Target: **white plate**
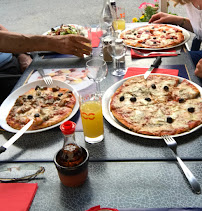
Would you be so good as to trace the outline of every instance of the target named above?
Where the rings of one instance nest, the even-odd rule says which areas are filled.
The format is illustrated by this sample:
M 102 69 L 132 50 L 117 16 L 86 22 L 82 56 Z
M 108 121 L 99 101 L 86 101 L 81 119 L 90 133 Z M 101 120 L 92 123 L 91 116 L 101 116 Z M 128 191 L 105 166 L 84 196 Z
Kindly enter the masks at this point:
M 104 94 L 102 101 L 102 106 L 103 114 L 105 118 L 111 125 L 124 132 L 129 134 L 145 138 L 154 139 L 162 139 L 161 137 L 157 136 L 152 136 L 136 133 L 130 130 L 124 126 L 117 120 L 115 118 L 111 112 L 110 109 L 110 104 L 112 95 L 114 94 L 118 87 L 120 87 L 123 83 L 125 81 L 133 77 L 137 77 L 137 76 L 133 76 L 128 78 L 126 78 L 121 80 L 114 84 L 110 87 L 107 90 Z M 202 127 L 202 125 L 200 125 L 187 132 L 179 134 L 173 135 L 171 136 L 173 137 L 177 137 L 186 135 L 193 132 Z M 188 81 L 198 88 L 199 92 L 200 91 L 202 97 L 202 87 L 201 87 L 193 82 L 192 81 Z M 180 82 L 185 78 L 169 75 L 170 76 L 179 78 Z M 168 75 L 166 74 L 161 74 L 156 73 L 152 74 L 150 75 Z M 139 76 L 141 75 L 137 75 Z
M 14 129 L 7 124 L 6 119 L 7 116 L 10 110 L 14 104 L 17 98 L 21 95 L 28 91 L 32 88 L 35 88 L 37 85 L 42 86 L 47 86 L 43 80 L 40 80 L 24 85 L 20 87 L 9 95 L 4 101 L 1 105 L 0 110 L 0 121 L 1 127 L 7 131 L 15 133 L 19 131 L 15 129 Z M 75 115 L 79 108 L 78 92 L 75 90 L 69 85 L 63 82 L 55 80 L 53 80 L 53 85 L 47 87 L 51 87 L 58 86 L 62 88 L 66 88 L 72 91 L 75 96 L 76 100 L 76 103 L 74 107 L 72 112 L 69 117 L 62 121 L 61 122 L 49 127 L 41 129 L 29 131 L 24 132 L 27 133 L 33 133 L 45 131 L 53 128 L 58 126 L 62 123 L 70 119 Z
M 147 50 L 152 50 L 156 51 L 169 49 L 178 47 L 186 43 L 190 38 L 190 33 L 185 29 L 179 26 L 171 25 L 172 24 L 167 24 L 165 25 L 169 25 L 182 30 L 183 34 L 185 38 L 183 42 L 173 47 L 168 47 L 156 49 L 157 48 L 146 48 L 136 47 L 128 45 L 125 46 L 136 49 Z M 138 26 L 136 27 L 130 27 L 124 30 L 122 33 L 126 31 L 140 27 L 142 26 Z
M 75 24 L 63 24 L 66 25 L 70 25 L 74 26 L 83 32 L 86 38 L 87 35 L 85 30 L 83 30 L 83 26 Z M 46 31 L 48 32 L 43 33 L 43 35 L 48 35 L 49 32 L 50 34 L 51 30 Z M 60 26 L 57 26 L 52 28 L 56 29 L 55 30 L 60 28 Z

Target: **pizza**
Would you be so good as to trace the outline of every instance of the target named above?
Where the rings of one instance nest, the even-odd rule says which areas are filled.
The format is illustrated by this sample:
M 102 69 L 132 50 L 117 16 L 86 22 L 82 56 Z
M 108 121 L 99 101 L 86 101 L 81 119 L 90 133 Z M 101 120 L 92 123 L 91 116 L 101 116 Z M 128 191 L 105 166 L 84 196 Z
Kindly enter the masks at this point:
M 59 86 L 51 87 L 53 88 L 42 86 L 36 86 L 17 98 L 6 119 L 8 125 L 15 129 L 20 129 L 32 119 L 34 119 L 33 125 L 28 130 L 36 130 L 48 127 L 57 124 L 65 119 L 71 114 L 74 107 L 76 103 L 76 99 L 72 91 L 66 88 L 60 88 Z
M 157 49 L 174 47 L 179 44 L 181 44 L 184 40 L 185 39 L 182 30 L 178 28 L 171 25 L 159 24 L 152 24 L 144 26 L 143 26 L 136 28 L 123 31 L 120 35 L 120 38 L 123 39 L 125 44 L 134 47 L 143 48 L 147 49 L 148 48 Z
M 189 131 L 202 123 L 202 100 L 199 89 L 186 79 L 180 82 L 179 78 L 167 75 L 150 75 L 146 80 L 141 76 L 132 77 L 126 80 L 115 92 L 111 97 L 110 110 L 115 118 L 125 127 L 137 133 L 151 136 L 174 135 Z

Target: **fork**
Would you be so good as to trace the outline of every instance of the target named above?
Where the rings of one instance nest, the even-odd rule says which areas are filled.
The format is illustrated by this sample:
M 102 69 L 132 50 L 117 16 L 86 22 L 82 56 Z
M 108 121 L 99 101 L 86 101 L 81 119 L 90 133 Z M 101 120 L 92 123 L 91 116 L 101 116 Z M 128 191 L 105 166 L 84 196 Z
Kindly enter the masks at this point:
M 174 153 L 181 168 L 182 169 L 194 192 L 195 193 L 200 194 L 201 192 L 200 184 L 198 182 L 192 173 L 184 163 L 179 157 L 177 154 L 177 143 L 171 136 L 166 135 L 162 136 L 162 137 L 167 145 Z
M 157 52 L 159 51 L 147 53 L 143 53 L 134 49 L 132 50 L 137 54 L 141 56 L 148 56 L 154 54 L 181 54 L 177 52 Z
M 52 85 L 53 84 L 53 80 L 52 80 L 51 76 L 47 75 L 46 76 L 42 68 L 39 68 L 38 71 L 41 76 L 46 84 L 47 85 Z

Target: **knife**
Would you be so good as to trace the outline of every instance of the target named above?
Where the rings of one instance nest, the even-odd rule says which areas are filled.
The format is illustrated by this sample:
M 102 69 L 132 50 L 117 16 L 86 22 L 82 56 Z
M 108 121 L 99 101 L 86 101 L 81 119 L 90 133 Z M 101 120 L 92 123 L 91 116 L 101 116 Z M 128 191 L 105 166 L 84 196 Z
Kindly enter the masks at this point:
M 24 133 L 32 124 L 34 120 L 33 119 L 31 120 L 22 128 L 12 137 L 2 146 L 0 148 L 0 153 L 1 153 L 7 150 L 9 146 L 10 146 Z
M 160 65 L 162 61 L 161 62 L 161 58 L 159 55 L 150 67 L 145 73 L 144 75 L 144 79 L 147 79 L 148 75 L 149 76 L 153 69 L 159 67 L 159 65 Z

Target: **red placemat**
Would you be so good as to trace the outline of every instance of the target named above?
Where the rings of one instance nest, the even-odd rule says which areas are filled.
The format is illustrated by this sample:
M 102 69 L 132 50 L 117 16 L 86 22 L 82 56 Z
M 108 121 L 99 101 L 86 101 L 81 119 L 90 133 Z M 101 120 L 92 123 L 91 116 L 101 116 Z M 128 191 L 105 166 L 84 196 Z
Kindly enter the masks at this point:
M 33 199 L 37 190 L 38 186 L 38 184 L 36 183 L 0 183 L 0 202 L 1 206 L 0 210 L 5 211 L 28 211 L 31 205 Z
M 175 53 L 177 54 L 158 54 L 158 51 L 154 54 L 147 56 L 142 56 L 134 52 L 134 51 L 131 47 L 131 57 L 134 58 L 143 58 L 152 57 L 163 56 L 161 57 L 168 56 L 176 56 L 179 54 Z M 160 52 L 173 52 L 171 53 L 175 52 L 174 53 L 177 51 L 173 49 L 169 49 L 171 50 L 163 50 Z M 143 53 L 148 53 L 152 51 L 142 50 L 137 50 Z
M 124 77 L 125 78 L 137 75 L 143 74 L 149 69 L 147 68 L 131 67 L 130 66 L 127 70 L 127 71 Z M 171 75 L 178 76 L 178 74 L 179 70 L 177 69 L 164 69 L 156 68 L 151 72 L 154 73 L 168 74 Z

